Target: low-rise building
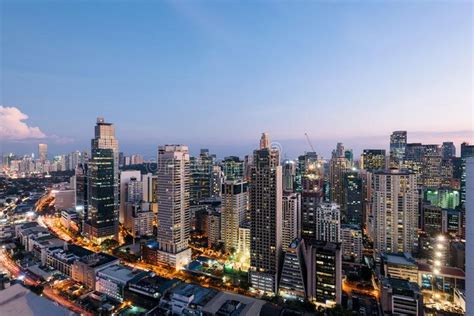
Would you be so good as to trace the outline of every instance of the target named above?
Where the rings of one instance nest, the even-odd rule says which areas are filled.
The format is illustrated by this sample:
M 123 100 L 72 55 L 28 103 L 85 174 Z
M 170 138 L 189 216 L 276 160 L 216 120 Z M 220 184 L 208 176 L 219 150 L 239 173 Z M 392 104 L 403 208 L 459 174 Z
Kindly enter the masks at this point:
M 233 316 L 231 315 L 247 316 L 260 315 L 262 308 L 266 303 L 265 301 L 233 293 L 223 292 L 219 292 L 216 296 L 211 299 L 202 309 L 203 314 L 206 315 Z
M 72 277 L 72 269 L 74 262 L 84 257 L 92 254 L 92 252 L 82 247 L 70 244 L 65 247 L 50 248 L 46 252 L 46 264 L 51 267 L 52 267 L 60 272 L 65 275 Z
M 98 271 L 96 275 L 96 283 L 95 290 L 106 295 L 111 298 L 120 302 L 122 302 L 124 298 L 124 294 L 125 288 L 129 282 L 143 278 L 150 273 L 142 270 L 134 269 L 130 267 L 118 264 L 114 264 Z
M 412 282 L 418 283 L 418 267 L 416 261 L 408 254 L 401 254 L 387 253 L 383 255 L 384 273 L 385 277 L 395 278 L 408 280 Z
M 153 275 L 136 280 L 131 281 L 125 289 L 124 294 L 124 300 L 131 301 L 140 306 L 149 309 L 151 309 L 158 305 L 161 298 L 165 295 L 173 288 L 181 283 L 181 281 L 174 279 L 169 279 L 154 275 Z
M 94 253 L 75 261 L 72 266 L 72 279 L 83 284 L 90 289 L 95 289 L 96 281 L 96 276 L 97 272 L 108 267 L 119 263 L 119 258 L 101 252 L 99 253 Z
M 384 313 L 391 315 L 396 315 L 419 316 L 423 315 L 423 297 L 416 283 L 405 280 L 394 278 L 384 278 L 382 281 L 382 288 L 381 303 Z
M 162 299 L 160 303 L 161 306 L 169 310 L 174 314 L 179 315 L 197 315 L 201 312 L 208 302 L 218 294 L 217 290 L 206 288 L 193 284 L 188 284 L 184 283 L 172 289 L 167 297 Z

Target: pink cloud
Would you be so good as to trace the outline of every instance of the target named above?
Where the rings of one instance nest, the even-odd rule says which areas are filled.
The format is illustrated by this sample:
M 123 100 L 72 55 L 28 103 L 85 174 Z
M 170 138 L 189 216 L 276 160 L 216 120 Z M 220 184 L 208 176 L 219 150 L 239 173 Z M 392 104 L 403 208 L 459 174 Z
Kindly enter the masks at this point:
M 41 131 L 39 127 L 31 127 L 24 121 L 28 119 L 28 116 L 15 107 L 5 107 L 0 105 L 0 140 L 18 140 L 37 139 L 41 139 L 46 138 L 46 134 Z

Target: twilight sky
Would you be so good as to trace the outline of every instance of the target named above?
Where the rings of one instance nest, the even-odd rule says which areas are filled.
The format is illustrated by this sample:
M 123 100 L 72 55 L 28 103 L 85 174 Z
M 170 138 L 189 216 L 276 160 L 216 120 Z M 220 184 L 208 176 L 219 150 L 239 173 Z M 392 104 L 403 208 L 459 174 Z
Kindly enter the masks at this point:
M 327 157 L 338 140 L 358 154 L 362 148 L 387 148 L 390 132 L 404 128 L 409 131 L 409 141 L 440 143 L 445 140 L 473 142 L 473 3 L 469 1 L 335 1 L 136 1 L 23 1 L 1 0 L 0 151 L 35 152 L 38 142 L 48 142 L 51 154 L 89 148 L 96 117 L 101 116 L 115 123 L 122 150 L 127 154 L 139 152 L 152 157 L 160 143 L 189 143 L 194 154 L 202 146 L 221 156 L 232 154 L 243 155 L 256 148 L 261 131 L 268 131 L 273 139 L 280 143 L 286 156 L 290 158 L 309 149 L 303 134 L 308 132 L 317 151 Z

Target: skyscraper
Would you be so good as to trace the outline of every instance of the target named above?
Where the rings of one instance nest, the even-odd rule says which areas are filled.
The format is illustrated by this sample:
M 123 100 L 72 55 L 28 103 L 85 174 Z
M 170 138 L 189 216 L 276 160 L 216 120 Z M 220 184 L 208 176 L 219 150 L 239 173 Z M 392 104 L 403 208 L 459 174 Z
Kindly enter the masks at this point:
M 365 170 L 371 172 L 378 170 L 385 170 L 386 168 L 386 154 L 385 150 L 381 149 L 364 149 L 361 158 L 360 165 L 361 163 L 360 168 Z
M 297 166 L 294 160 L 285 160 L 282 167 L 283 171 L 283 191 L 286 192 L 294 192 L 296 189 L 296 170 Z
M 45 162 L 47 159 L 47 154 L 48 148 L 47 144 L 38 144 L 38 157 L 41 162 Z
M 89 192 L 88 197 L 89 199 L 88 204 L 87 217 L 84 223 L 83 232 L 91 241 L 97 244 L 102 243 L 105 239 L 118 238 L 118 216 L 115 192 L 117 185 L 115 180 L 114 165 L 114 153 L 112 149 L 93 148 L 91 158 L 88 165 L 88 188 Z
M 403 160 L 405 156 L 405 149 L 407 142 L 407 132 L 405 131 L 395 131 L 391 134 L 390 139 L 390 162 L 392 166 L 397 167 L 398 167 Z
M 320 203 L 316 209 L 316 233 L 315 239 L 322 241 L 325 241 L 337 243 L 340 242 L 340 209 L 338 205 L 334 203 Z
M 190 160 L 188 147 L 183 145 L 166 145 L 159 147 L 158 152 L 157 194 L 158 210 L 158 219 L 157 240 L 159 244 L 159 248 L 158 260 L 177 269 L 188 263 L 191 257 L 191 250 L 188 245 L 188 241 L 190 234 Z
M 343 217 L 342 222 L 356 225 L 360 227 L 363 225 L 363 183 L 361 175 L 358 171 L 347 171 L 344 176 L 344 205 L 342 205 L 344 218 Z
M 282 245 L 283 249 L 286 249 L 294 239 L 300 237 L 301 225 L 301 200 L 300 193 L 287 193 L 286 191 L 283 195 L 282 220 Z
M 276 293 L 278 286 L 278 279 L 280 260 L 282 248 L 281 240 L 282 208 L 282 169 L 280 165 L 280 154 L 278 150 L 270 148 L 268 134 L 264 133 L 260 141 L 260 149 L 254 151 L 254 156 L 251 173 L 250 200 L 251 222 L 251 261 L 249 275 L 249 280 L 252 287 L 256 289 L 272 293 Z
M 224 246 L 225 251 L 234 252 L 238 250 L 239 235 L 238 237 L 239 227 L 244 223 L 248 205 L 248 183 L 241 180 L 226 180 L 222 186 L 221 222 L 221 236 Z
M 393 169 L 389 171 L 378 171 L 373 174 L 372 181 L 372 209 L 374 220 L 374 247 L 377 252 L 404 252 L 411 253 L 415 248 L 417 244 L 418 212 L 418 193 L 416 183 L 416 174 L 406 171 L 398 171 Z
M 103 118 L 97 118 L 94 137 L 91 141 L 91 158 L 89 164 L 88 173 L 89 183 L 88 188 L 89 190 L 88 217 L 84 226 L 85 233 L 94 242 L 99 243 L 108 238 L 113 238 L 118 239 L 118 221 L 119 199 L 119 188 L 118 181 L 119 175 L 118 156 L 119 154 L 118 141 L 115 137 L 115 129 L 112 123 L 106 123 Z
M 442 157 L 445 161 L 446 160 L 450 159 L 456 156 L 456 148 L 453 142 L 443 142 L 441 149 L 442 151 Z
M 330 163 L 330 173 L 331 195 L 331 201 L 343 206 L 345 197 L 344 192 L 344 174 L 349 170 L 349 164 L 347 160 L 344 156 L 332 156 Z
M 304 239 L 296 238 L 285 249 L 284 259 L 282 266 L 282 271 L 279 286 L 279 295 L 287 299 L 297 299 L 304 301 L 307 296 L 307 277 L 306 260 Z

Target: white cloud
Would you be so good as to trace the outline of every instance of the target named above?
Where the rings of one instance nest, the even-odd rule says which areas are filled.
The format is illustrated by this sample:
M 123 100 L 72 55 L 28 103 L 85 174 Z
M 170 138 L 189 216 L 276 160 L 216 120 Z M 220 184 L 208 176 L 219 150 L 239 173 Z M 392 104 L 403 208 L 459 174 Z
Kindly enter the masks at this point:
M 0 105 L 0 140 L 16 140 L 37 139 L 41 139 L 46 138 L 46 134 L 41 131 L 39 127 L 31 127 L 24 121 L 28 119 L 28 116 L 15 107 L 5 107 Z

